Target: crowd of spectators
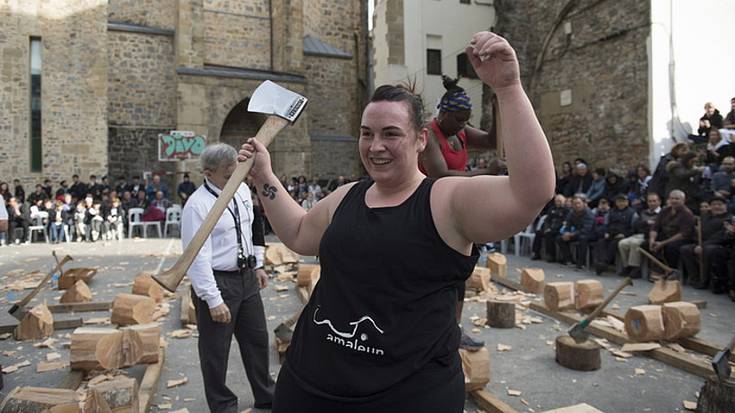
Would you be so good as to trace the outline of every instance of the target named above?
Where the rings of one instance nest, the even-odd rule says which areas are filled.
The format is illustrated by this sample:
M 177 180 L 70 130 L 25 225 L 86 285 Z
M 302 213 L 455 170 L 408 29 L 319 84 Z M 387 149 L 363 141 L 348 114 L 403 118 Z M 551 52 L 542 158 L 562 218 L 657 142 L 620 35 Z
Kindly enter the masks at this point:
M 317 176 L 313 177 L 309 180 L 303 175 L 296 177 L 289 178 L 284 175 L 281 178 L 281 183 L 287 190 L 292 198 L 298 202 L 305 210 L 311 209 L 315 203 L 322 199 L 338 187 L 358 179 L 354 177 L 350 180 L 341 175 L 336 178 L 328 180 L 321 179 Z

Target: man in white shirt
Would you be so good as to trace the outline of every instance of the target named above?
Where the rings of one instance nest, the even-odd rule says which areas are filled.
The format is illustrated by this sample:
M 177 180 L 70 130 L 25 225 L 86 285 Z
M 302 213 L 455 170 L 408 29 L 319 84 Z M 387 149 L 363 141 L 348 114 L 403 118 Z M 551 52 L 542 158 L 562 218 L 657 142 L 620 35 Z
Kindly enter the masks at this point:
M 0 236 L 0 246 L 6 242 L 8 227 L 8 215 L 5 203 L 4 197 L 0 194 Z
M 262 218 L 258 210 L 254 209 L 250 189 L 243 182 L 202 247 L 187 273 L 191 281 L 199 331 L 198 347 L 207 403 L 212 412 L 238 412 L 238 399 L 225 383 L 230 346 L 233 333 L 237 340 L 254 397 L 256 408 L 271 408 L 275 385 L 269 373 L 268 336 L 262 300 L 259 291 L 267 285 L 267 276 L 263 268 L 265 244 Z M 206 180 L 191 196 L 185 205 L 182 215 L 182 243 L 185 249 L 205 219 L 235 168 L 237 153 L 230 145 L 220 143 L 207 146 L 199 158 Z

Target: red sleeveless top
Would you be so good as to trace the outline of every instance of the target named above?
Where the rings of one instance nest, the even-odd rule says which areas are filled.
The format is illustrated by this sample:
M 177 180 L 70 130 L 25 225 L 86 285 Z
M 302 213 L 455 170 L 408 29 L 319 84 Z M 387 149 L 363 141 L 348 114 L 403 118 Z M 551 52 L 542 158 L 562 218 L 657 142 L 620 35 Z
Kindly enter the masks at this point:
M 467 141 L 466 134 L 464 130 L 459 131 L 456 135 L 462 144 L 462 150 L 456 151 L 450 147 L 447 138 L 441 130 L 436 119 L 432 119 L 429 125 L 434 134 L 438 139 L 441 152 L 449 170 L 465 171 L 468 160 Z M 419 168 L 422 173 L 427 174 L 422 164 L 419 164 Z

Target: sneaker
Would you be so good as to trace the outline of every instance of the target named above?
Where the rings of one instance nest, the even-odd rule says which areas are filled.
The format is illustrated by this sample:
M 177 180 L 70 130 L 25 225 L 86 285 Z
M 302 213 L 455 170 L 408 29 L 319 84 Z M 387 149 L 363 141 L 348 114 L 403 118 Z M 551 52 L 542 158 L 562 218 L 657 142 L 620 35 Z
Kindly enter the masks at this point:
M 628 277 L 629 277 L 632 279 L 640 279 L 642 276 L 641 272 L 640 267 L 633 267 L 631 271 L 628 273 Z
M 634 267 L 630 266 L 625 266 L 618 275 L 622 277 L 628 277 Z
M 471 351 L 477 351 L 484 347 L 485 345 L 484 341 L 480 341 L 476 340 L 471 337 L 462 329 L 462 334 L 459 347 L 466 350 Z
M 602 265 L 598 265 L 600 264 L 596 265 L 595 266 L 595 271 L 596 275 L 601 276 L 604 271 L 605 267 Z

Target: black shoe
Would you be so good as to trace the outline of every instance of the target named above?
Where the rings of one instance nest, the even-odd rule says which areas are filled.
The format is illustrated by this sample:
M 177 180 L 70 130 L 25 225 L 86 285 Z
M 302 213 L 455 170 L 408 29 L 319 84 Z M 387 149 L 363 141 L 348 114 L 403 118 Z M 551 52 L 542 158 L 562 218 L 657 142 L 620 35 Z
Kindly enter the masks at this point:
M 602 265 L 598 264 L 599 265 L 595 265 L 595 271 L 596 275 L 601 276 L 605 269 L 606 268 Z
M 268 410 L 272 409 L 272 402 L 269 402 L 265 403 L 255 403 L 253 407 L 257 409 L 268 409 Z
M 462 328 L 462 334 L 459 347 L 466 350 L 471 351 L 477 351 L 484 347 L 485 345 L 484 341 L 479 341 L 474 339 L 465 333 L 465 332 Z
M 715 284 L 712 289 L 712 293 L 716 295 L 724 294 L 725 293 L 725 289 L 722 286 Z
M 539 255 L 535 254 L 534 253 L 531 257 L 532 262 L 533 261 L 537 261 L 542 259 L 541 258 Z
M 688 284 L 694 288 L 700 290 L 705 290 L 709 288 L 709 282 L 699 279 L 695 280 L 697 281 L 693 280 Z
M 626 275 L 632 279 L 638 279 L 642 278 L 640 267 L 632 267 L 631 271 Z
M 580 270 L 584 269 L 584 266 L 581 264 L 576 264 L 575 267 L 576 270 Z
M 622 277 L 626 277 L 629 276 L 634 267 L 630 266 L 625 266 L 618 275 Z

